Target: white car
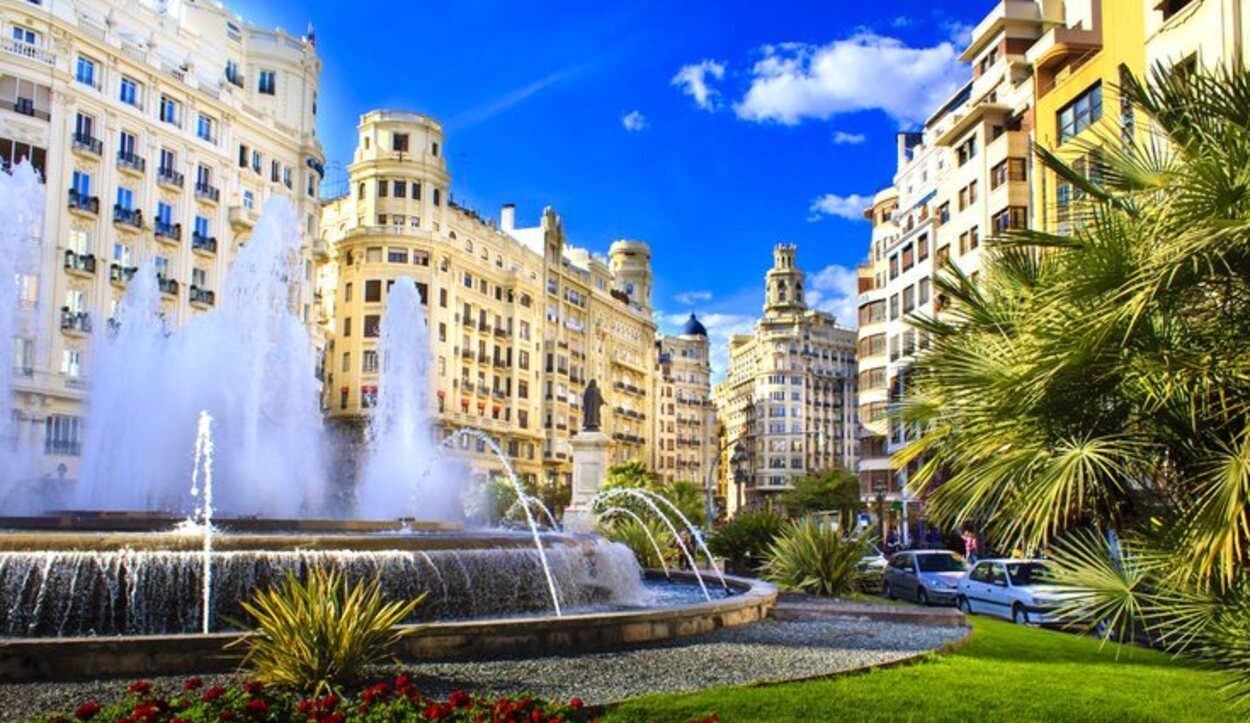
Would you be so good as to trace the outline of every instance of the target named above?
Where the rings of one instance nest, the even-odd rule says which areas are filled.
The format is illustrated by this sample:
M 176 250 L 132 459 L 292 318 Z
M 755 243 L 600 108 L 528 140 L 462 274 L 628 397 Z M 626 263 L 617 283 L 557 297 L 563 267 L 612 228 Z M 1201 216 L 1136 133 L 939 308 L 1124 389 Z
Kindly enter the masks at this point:
M 1041 560 L 1012 559 L 989 559 L 980 561 L 959 581 L 957 603 L 960 610 L 967 614 L 983 614 L 1006 618 L 1018 624 L 1058 624 L 1062 622 L 1056 612 L 1063 602 L 1063 596 L 1056 587 L 1046 582 L 1047 561 Z

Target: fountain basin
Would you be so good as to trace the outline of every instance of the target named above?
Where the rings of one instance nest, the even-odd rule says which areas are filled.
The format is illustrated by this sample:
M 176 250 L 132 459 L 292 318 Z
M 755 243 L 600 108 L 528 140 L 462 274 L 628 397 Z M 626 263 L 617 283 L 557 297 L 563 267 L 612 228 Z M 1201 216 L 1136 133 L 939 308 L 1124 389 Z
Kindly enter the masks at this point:
M 403 661 L 549 654 L 554 651 L 579 651 L 652 643 L 758 622 L 770 615 L 778 590 L 765 582 L 727 576 L 726 581 L 734 594 L 722 599 L 667 608 L 612 611 L 552 616 L 437 622 L 422 626 L 418 633 L 406 639 L 396 654 Z M 241 651 L 225 647 L 242 636 L 237 632 L 201 635 L 122 636 L 89 638 L 11 639 L 0 642 L 0 681 L 65 680 L 78 678 L 127 677 L 223 672 L 235 669 Z M 671 577 L 689 584 L 695 580 L 690 572 L 674 572 Z M 649 570 L 647 580 L 658 582 L 664 575 Z

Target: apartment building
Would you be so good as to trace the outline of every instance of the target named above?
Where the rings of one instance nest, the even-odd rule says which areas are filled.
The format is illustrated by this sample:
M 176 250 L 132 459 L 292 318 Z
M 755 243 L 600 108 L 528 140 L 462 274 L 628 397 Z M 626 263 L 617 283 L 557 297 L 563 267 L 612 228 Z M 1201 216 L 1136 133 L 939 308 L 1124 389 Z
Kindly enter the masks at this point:
M 765 278 L 766 298 L 763 317 L 759 319 L 752 334 L 730 337 L 727 377 L 714 388 L 713 400 L 722 430 L 723 455 L 731 460 L 737 455 L 738 465 L 722 459 L 727 510 L 731 515 L 741 508 L 772 508 L 778 504 L 778 496 L 791 488 L 795 479 L 839 467 L 854 471 L 858 454 L 856 394 L 855 331 L 840 327 L 832 315 L 806 306 L 805 274 L 797 264 L 797 249 L 791 244 L 774 248 L 774 263 Z
M 693 313 L 677 334 L 661 336 L 657 341 L 655 388 L 653 408 L 654 434 L 653 470 L 665 481 L 687 480 L 706 485 L 712 471 L 710 467 L 714 460 L 716 433 L 711 398 L 710 346 L 706 329 Z
M 895 184 L 879 193 L 865 213 L 873 227 L 868 259 L 859 267 L 859 348 L 861 444 L 860 478 L 862 499 L 878 503 L 880 515 L 888 501 L 896 524 L 923 513 L 921 502 L 907 499 L 906 483 L 916 464 L 902 469 L 889 460 L 916 438 L 917 434 L 893 414 L 905 403 L 915 353 L 927 348 L 928 340 L 908 322 L 911 316 L 933 317 L 941 314 L 943 299 L 934 289 L 934 277 L 949 265 L 975 283 L 980 273 L 985 239 L 1033 226 L 1031 179 L 1033 162 L 1029 144 L 1034 123 L 1033 76 L 1025 55 L 1047 28 L 1057 22 L 1062 5 L 1048 0 L 1004 0 L 977 25 L 960 59 L 970 64 L 972 79 L 929 117 L 921 130 L 898 135 Z
M 268 198 L 279 195 L 290 199 L 302 221 L 304 274 L 292 282 L 292 305 L 307 319 L 311 315 L 319 203 L 317 195 L 325 160 L 314 132 L 321 63 L 313 39 L 251 26 L 213 0 L 63 0 L 55 3 L 0 0 L 0 156 L 6 164 L 27 159 L 42 173 L 46 195 L 38 272 L 20 280 L 22 313 L 16 342 L 14 404 L 17 433 L 23 443 L 42 447 L 41 471 L 47 478 L 75 479 L 82 435 L 82 410 L 90 384 L 92 340 L 107 332 L 127 283 L 143 260 L 152 260 L 160 276 L 165 316 L 171 330 L 214 308 L 226 272 Z
M 568 485 L 571 481 L 570 437 L 580 429 L 582 397 L 589 380 L 596 379 L 605 400 L 602 430 L 612 438 L 611 461 L 652 460 L 657 328 L 652 320 L 650 252 L 645 242 L 617 241 L 605 260 L 566 243 L 561 219 L 552 208 L 544 210 L 538 227 L 517 227 L 515 207 L 506 205 L 496 221 L 452 201 L 441 124 L 417 113 L 379 110 L 362 116 L 346 195 L 324 203 L 321 227 L 332 261 L 320 276 L 318 317 L 332 339 L 326 364 L 325 405 L 330 420 L 359 432 L 377 396 L 380 367 L 377 340 L 388 288 L 396 278 L 413 278 L 425 303 L 431 348 L 430 381 L 438 438 L 464 426 L 481 429 L 499 440 L 519 473 L 534 483 Z M 465 440 L 459 452 L 479 475 L 502 472 L 502 466 L 482 443 Z

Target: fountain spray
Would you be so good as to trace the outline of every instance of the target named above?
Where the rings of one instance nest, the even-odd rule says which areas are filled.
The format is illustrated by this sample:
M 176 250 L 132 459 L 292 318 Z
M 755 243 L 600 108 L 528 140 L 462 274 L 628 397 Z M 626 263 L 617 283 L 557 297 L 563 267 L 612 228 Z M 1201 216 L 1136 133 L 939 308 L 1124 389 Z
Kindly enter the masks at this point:
M 204 409 L 199 416 L 194 453 L 194 461 L 190 491 L 193 498 L 199 497 L 199 485 L 201 470 L 203 477 L 203 495 L 197 516 L 203 531 L 202 566 L 202 632 L 207 635 L 210 631 L 211 619 L 211 582 L 213 542 L 213 527 L 212 523 L 213 511 L 213 454 L 214 446 L 212 434 L 213 417 Z

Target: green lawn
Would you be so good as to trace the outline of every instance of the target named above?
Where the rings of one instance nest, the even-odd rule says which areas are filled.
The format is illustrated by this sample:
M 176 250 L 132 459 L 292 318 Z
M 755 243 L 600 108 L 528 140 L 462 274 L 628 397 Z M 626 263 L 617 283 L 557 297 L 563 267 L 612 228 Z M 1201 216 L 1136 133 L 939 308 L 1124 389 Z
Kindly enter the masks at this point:
M 743 721 L 1006 721 L 1244 721 L 1217 690 L 1225 680 L 1221 674 L 1195 668 L 1164 654 L 1136 648 L 1117 649 L 1110 644 L 1100 649 L 1097 640 L 1060 632 L 1025 628 L 994 620 L 973 617 L 974 640 L 957 652 L 914 665 L 825 680 L 767 686 L 714 689 L 692 694 L 650 696 L 625 703 L 607 711 L 603 721 L 684 721 L 716 712 L 724 723 Z

